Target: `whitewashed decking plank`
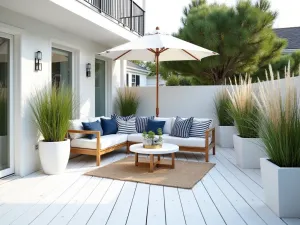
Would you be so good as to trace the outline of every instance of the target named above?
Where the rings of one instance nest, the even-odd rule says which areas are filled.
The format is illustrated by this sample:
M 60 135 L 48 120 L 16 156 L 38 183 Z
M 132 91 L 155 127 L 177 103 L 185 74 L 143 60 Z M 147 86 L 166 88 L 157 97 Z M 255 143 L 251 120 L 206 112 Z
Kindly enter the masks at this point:
M 109 179 L 101 179 L 100 183 L 98 185 L 94 190 L 93 192 L 84 203 L 81 208 L 77 211 L 73 218 L 70 220 L 69 225 L 79 225 L 86 224 L 94 212 L 97 207 L 99 203 L 102 199 L 111 185 L 113 180 Z
M 162 186 L 151 185 L 150 187 L 149 200 L 148 210 L 147 221 L 147 225 L 164 225 L 166 224 L 165 217 L 164 195 Z
M 192 190 L 182 189 L 178 189 L 178 191 L 180 198 L 185 219 L 186 225 L 204 225 L 206 224 L 204 220 L 201 212 L 199 208 L 196 200 Z
M 166 218 L 166 224 L 169 225 L 182 225 L 186 224 L 179 195 L 177 188 L 165 187 L 164 188 L 165 210 Z
M 106 224 L 113 209 L 121 191 L 125 182 L 123 181 L 114 180 L 113 182 L 107 191 L 90 218 L 90 219 L 87 224 L 92 225 L 102 225 Z
M 223 218 L 228 225 L 246 225 L 245 221 L 244 221 L 232 205 L 227 199 L 216 184 L 215 183 L 210 176 L 205 176 L 202 180 L 202 182 L 205 188 L 209 194 L 211 198 L 221 214 L 222 214 Z
M 150 185 L 141 183 L 138 183 L 136 189 L 134 197 L 132 203 L 130 211 L 128 217 L 126 225 L 145 225 L 146 223 L 149 195 Z
M 138 183 L 130 182 L 125 182 L 125 183 L 120 194 L 111 214 L 106 225 L 125 225 L 127 220 L 128 216 L 135 192 L 137 184 Z
M 34 225 L 38 225 L 49 224 L 51 221 L 62 209 L 81 189 L 91 178 L 86 176 L 81 176 L 73 185 L 58 198 L 44 211 L 30 224 Z
M 252 191 L 233 174 L 219 161 L 215 158 L 214 157 L 211 161 L 216 163 L 215 167 L 219 172 L 228 182 L 245 200 L 267 224 L 274 225 L 284 225 L 284 223 L 266 206 L 264 202 L 263 202 L 255 195 L 254 195 Z
M 10 175 L 12 176 L 8 176 L 0 179 L 0 185 L 2 185 L 7 184 L 7 183 L 17 179 L 19 179 L 22 177 L 15 175 Z
M 219 173 L 215 168 L 212 168 L 209 174 L 217 185 L 218 185 L 220 189 L 233 206 L 238 212 L 245 222 L 249 225 L 264 225 L 266 224 L 258 215 L 247 203 L 232 187 Z
M 215 156 L 218 161 L 224 165 L 228 170 L 242 182 L 259 198 L 263 201 L 264 201 L 263 188 L 260 186 L 247 176 L 234 165 L 226 159 L 220 154 L 216 154 Z
M 262 187 L 262 185 L 261 176 L 254 171 L 254 169 L 244 169 L 240 168 L 237 166 L 235 158 L 227 154 L 226 150 L 220 149 L 219 153 L 225 158 L 229 161 L 241 171 L 245 174 L 255 182 L 261 187 Z
M 207 225 L 214 225 L 216 224 L 221 225 L 225 225 L 225 223 L 220 213 L 216 207 L 205 188 L 202 182 L 198 182 L 193 189 L 193 192 L 196 200 L 201 211 L 205 221 Z
M 300 225 L 300 218 L 283 218 L 282 220 L 288 225 Z
M 68 224 L 68 223 L 76 213 L 85 201 L 94 190 L 101 180 L 101 178 L 92 177 L 86 184 L 78 193 L 60 212 L 50 223 L 50 224 L 54 225 L 58 224 L 61 225 Z

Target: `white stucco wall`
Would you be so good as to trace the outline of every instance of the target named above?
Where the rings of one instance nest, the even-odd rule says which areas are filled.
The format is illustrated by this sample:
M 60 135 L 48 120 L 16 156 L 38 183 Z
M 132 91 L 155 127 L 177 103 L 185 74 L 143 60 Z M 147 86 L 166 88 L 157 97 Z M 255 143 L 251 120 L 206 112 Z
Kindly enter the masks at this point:
M 160 117 L 174 117 L 178 116 L 185 117 L 189 117 L 191 116 L 199 118 L 213 118 L 217 123 L 214 108 L 214 97 L 217 92 L 224 86 L 165 86 L 159 88 L 160 112 Z M 138 110 L 137 115 L 151 116 L 155 115 L 155 97 L 156 99 L 155 91 L 155 87 L 136 87 L 136 89 L 140 98 L 140 105 Z M 300 77 L 296 77 L 292 79 L 294 83 L 297 88 L 298 93 L 300 96 Z M 283 98 L 285 95 L 285 81 L 283 78 L 280 82 L 280 88 Z M 258 84 L 254 84 L 255 90 L 258 86 Z
M 14 122 L 12 127 L 14 135 L 15 173 L 22 176 L 26 175 L 39 169 L 39 160 L 38 151 L 34 150 L 39 137 L 35 126 L 33 122 L 32 114 L 29 105 L 29 101 L 34 91 L 43 87 L 51 84 L 51 51 L 53 46 L 65 49 L 73 53 L 73 87 L 75 92 L 80 99 L 80 108 L 78 114 L 73 117 L 83 117 L 94 116 L 95 108 L 95 80 L 94 67 L 96 54 L 106 49 L 105 43 L 102 45 L 63 31 L 52 26 L 0 7 L 0 31 L 14 35 L 14 60 L 13 89 L 14 95 L 12 100 L 14 103 L 14 108 L 13 112 Z M 120 62 L 114 63 L 110 60 L 106 60 L 108 66 L 107 70 L 108 96 L 111 98 L 113 91 L 113 85 L 119 85 L 120 69 Z M 43 54 L 42 65 L 43 63 L 43 70 L 38 72 L 34 72 L 34 53 L 40 50 Z M 92 71 L 90 79 L 86 77 L 86 63 L 92 63 Z M 113 109 L 110 100 L 107 106 L 109 114 Z

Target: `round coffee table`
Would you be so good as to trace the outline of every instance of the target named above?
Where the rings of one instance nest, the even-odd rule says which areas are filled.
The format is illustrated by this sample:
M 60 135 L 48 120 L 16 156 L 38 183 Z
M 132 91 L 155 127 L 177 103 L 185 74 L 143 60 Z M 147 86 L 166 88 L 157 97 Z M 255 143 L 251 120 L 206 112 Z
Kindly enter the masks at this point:
M 179 146 L 172 144 L 164 143 L 160 149 L 149 149 L 143 148 L 143 144 L 134 144 L 130 146 L 130 151 L 135 153 L 135 166 L 138 166 L 144 164 L 151 166 L 149 172 L 153 172 L 155 167 L 162 167 L 174 169 L 175 167 L 175 152 L 179 152 Z M 162 164 L 160 158 L 160 156 L 165 154 L 171 154 L 172 159 L 172 163 L 170 164 Z M 150 162 L 148 163 L 143 162 L 139 162 L 138 158 L 139 154 L 148 154 L 150 158 Z M 158 156 L 157 157 L 157 161 L 154 160 L 154 155 Z

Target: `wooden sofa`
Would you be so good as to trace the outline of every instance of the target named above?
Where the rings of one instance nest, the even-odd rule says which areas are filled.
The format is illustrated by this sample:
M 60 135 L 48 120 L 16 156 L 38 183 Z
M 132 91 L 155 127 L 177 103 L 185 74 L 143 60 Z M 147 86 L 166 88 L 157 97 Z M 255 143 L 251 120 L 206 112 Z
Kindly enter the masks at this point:
M 141 140 L 137 141 L 130 141 L 131 139 L 129 134 L 126 142 L 123 136 L 124 141 L 120 141 L 116 144 L 112 144 L 109 146 L 102 147 L 101 144 L 101 139 L 108 137 L 106 136 L 101 137 L 100 132 L 98 131 L 75 130 L 70 130 L 69 129 L 68 134 L 94 134 L 96 135 L 95 144 L 93 148 L 74 147 L 74 145 L 72 148 L 72 140 L 71 143 L 71 153 L 79 154 L 90 155 L 96 156 L 96 165 L 99 166 L 101 161 L 101 156 L 105 154 L 121 148 L 123 147 L 127 147 L 127 152 L 128 154 L 130 145 L 137 143 L 141 143 L 142 141 Z M 209 150 L 213 150 L 213 155 L 215 155 L 215 128 L 211 128 L 205 131 L 205 138 L 204 142 L 206 143 L 202 146 L 198 147 L 179 145 L 179 147 L 180 151 L 199 152 L 205 153 L 205 161 L 209 163 Z M 107 136 L 112 136 L 113 139 L 113 135 L 109 135 Z

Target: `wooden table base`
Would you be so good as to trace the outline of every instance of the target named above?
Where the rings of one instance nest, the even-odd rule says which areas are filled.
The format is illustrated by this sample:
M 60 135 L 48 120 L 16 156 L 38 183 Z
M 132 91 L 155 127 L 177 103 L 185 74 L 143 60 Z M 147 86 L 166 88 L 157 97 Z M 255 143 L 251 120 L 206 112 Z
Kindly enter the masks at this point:
M 155 161 L 155 158 L 153 154 L 151 154 L 149 155 L 150 159 L 150 161 L 149 163 L 145 162 L 139 162 L 138 158 L 139 154 L 140 153 L 135 153 L 135 166 L 144 165 L 149 165 L 149 171 L 151 174 L 154 170 L 154 168 L 159 167 L 174 169 L 175 167 L 175 153 L 171 153 L 172 163 L 170 164 L 162 164 L 161 162 L 160 155 L 157 155 L 157 161 Z

